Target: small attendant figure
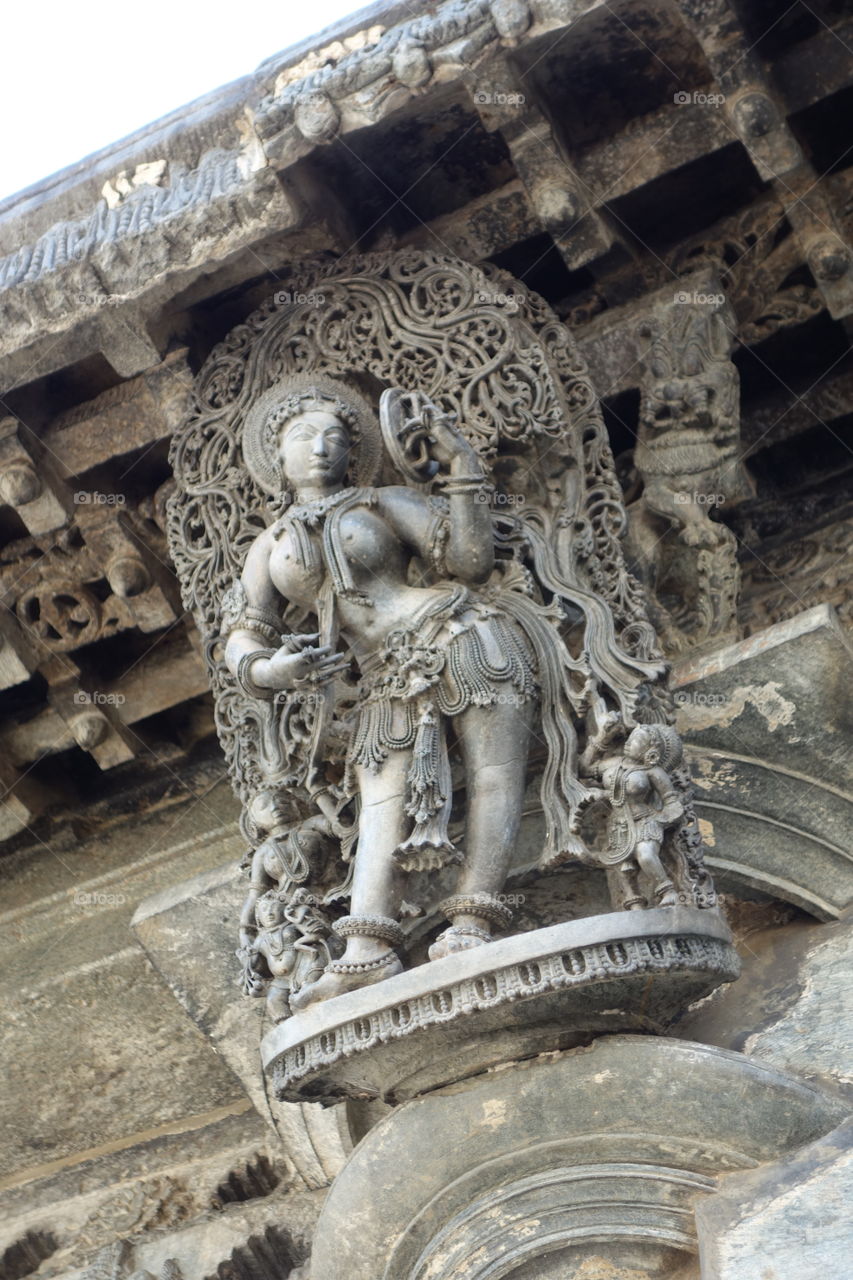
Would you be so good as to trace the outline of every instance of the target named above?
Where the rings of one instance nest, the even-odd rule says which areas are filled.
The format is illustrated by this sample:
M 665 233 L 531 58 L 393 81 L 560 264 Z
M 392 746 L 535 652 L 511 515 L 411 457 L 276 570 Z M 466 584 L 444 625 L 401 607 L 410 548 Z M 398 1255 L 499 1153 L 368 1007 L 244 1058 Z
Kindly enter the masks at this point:
M 666 828 L 676 825 L 684 811 L 669 773 L 682 759 L 682 742 L 674 729 L 660 725 L 639 725 L 630 733 L 619 755 L 611 754 L 585 762 L 588 771 L 599 776 L 604 786 L 600 796 L 608 805 L 606 847 L 596 857 L 598 864 L 617 869 L 624 878 L 625 896 L 621 905 L 627 909 L 678 905 L 678 896 L 673 881 L 661 862 L 660 854 Z M 648 893 L 641 892 L 641 880 L 648 884 Z M 607 751 L 609 744 L 605 735 L 601 746 Z
M 276 891 L 270 891 L 261 896 L 254 905 L 256 932 L 251 941 L 247 940 L 237 953 L 243 963 L 243 986 L 246 993 L 255 996 L 266 995 L 268 1012 L 273 1021 L 278 1022 L 290 1016 L 290 996 L 302 986 L 317 980 L 332 957 L 328 946 L 326 925 L 309 901 L 306 892 L 298 889 L 289 902 L 283 901 L 283 895 Z

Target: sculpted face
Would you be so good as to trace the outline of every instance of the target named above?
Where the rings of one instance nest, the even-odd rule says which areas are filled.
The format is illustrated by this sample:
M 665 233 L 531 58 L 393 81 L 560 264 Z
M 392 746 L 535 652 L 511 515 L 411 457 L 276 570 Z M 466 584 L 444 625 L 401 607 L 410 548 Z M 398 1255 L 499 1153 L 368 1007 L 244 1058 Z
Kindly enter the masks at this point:
M 640 726 L 632 731 L 627 740 L 625 747 L 625 753 L 638 762 L 643 762 L 647 754 L 653 747 L 652 737 L 644 727 Z
M 283 425 L 279 439 L 279 457 L 287 480 L 297 491 L 302 488 L 334 489 L 342 483 L 347 470 L 351 441 L 346 427 L 333 413 L 318 409 L 311 409 L 303 412 Z
M 264 895 L 257 902 L 255 908 L 256 920 L 260 928 L 273 928 L 283 919 L 283 906 L 275 897 Z

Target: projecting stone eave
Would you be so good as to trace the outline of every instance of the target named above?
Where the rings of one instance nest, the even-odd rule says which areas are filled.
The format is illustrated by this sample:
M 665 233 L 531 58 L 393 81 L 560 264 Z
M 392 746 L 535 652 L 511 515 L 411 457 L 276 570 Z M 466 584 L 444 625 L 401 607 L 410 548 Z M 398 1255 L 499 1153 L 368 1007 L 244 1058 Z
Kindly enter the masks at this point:
M 163 353 L 154 332 L 161 309 L 203 275 L 205 279 L 249 253 L 250 247 L 270 236 L 300 235 L 308 212 L 292 190 L 286 190 L 276 173 L 318 144 L 298 140 L 292 156 L 279 144 L 274 162 L 266 153 L 255 123 L 263 99 L 272 101 L 283 74 L 319 47 L 340 65 L 366 44 L 385 31 L 408 12 L 404 4 L 382 3 L 365 7 L 310 39 L 272 56 L 257 71 L 205 95 L 0 202 L 0 305 L 4 320 L 0 352 L 0 381 L 7 392 L 99 352 L 121 377 L 130 377 L 158 363 Z M 240 276 L 251 276 L 254 269 L 249 261 Z M 299 257 L 313 247 L 299 242 Z

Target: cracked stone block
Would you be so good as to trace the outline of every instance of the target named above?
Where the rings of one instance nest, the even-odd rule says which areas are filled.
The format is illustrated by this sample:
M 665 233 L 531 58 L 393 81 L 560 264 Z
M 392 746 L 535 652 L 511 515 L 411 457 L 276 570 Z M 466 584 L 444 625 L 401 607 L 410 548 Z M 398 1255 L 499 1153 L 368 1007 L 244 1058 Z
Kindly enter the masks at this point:
M 831 606 L 820 605 L 734 645 L 677 663 L 672 676 L 680 730 L 686 745 L 696 792 L 696 809 L 707 848 L 706 861 L 711 868 L 800 907 L 820 919 L 834 919 L 853 902 L 853 867 L 849 855 L 849 833 L 853 826 L 849 741 L 853 717 L 853 650 Z
M 676 1034 L 749 1054 L 775 1066 L 828 1086 L 853 1090 L 853 1028 L 849 1015 L 853 961 L 853 925 L 842 923 L 826 925 L 795 923 L 750 934 L 740 947 L 743 969 L 736 987 L 720 991 L 681 1021 Z
M 850 1274 L 851 1237 L 848 1208 L 853 1197 L 853 1120 L 779 1162 L 755 1171 L 726 1178 L 720 1191 L 698 1204 L 696 1212 L 703 1280 L 809 1280 L 838 1280 Z

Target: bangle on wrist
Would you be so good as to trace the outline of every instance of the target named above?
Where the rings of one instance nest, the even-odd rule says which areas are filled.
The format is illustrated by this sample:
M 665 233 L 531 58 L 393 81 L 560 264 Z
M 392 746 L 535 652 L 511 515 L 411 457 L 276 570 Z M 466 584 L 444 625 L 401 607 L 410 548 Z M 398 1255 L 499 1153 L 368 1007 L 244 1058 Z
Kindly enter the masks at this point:
M 443 479 L 442 484 L 443 490 L 446 494 L 450 495 L 492 491 L 493 487 L 488 481 L 485 475 L 476 476 L 472 475 L 456 476 L 452 475 Z
M 244 693 L 255 698 L 267 701 L 273 701 L 276 692 L 258 685 L 251 679 L 250 668 L 255 661 L 262 658 L 268 659 L 274 656 L 276 649 L 256 649 L 242 656 L 239 662 L 236 674 L 237 683 Z

